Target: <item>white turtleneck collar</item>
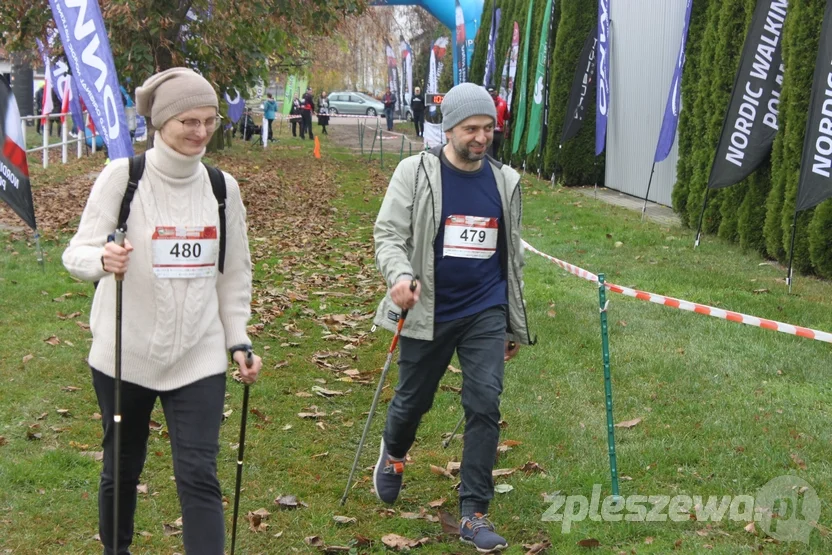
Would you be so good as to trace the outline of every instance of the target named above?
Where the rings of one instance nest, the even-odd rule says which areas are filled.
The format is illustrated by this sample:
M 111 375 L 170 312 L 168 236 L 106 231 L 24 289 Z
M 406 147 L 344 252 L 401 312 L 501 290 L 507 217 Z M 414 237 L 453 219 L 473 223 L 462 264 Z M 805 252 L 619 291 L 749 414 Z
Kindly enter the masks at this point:
M 205 148 L 199 155 L 191 156 L 187 156 L 176 151 L 171 147 L 161 138 L 161 134 L 158 131 L 155 135 L 153 148 L 147 151 L 146 155 L 148 163 L 161 174 L 174 180 L 185 180 L 198 174 L 198 169 L 203 157 L 205 153 Z

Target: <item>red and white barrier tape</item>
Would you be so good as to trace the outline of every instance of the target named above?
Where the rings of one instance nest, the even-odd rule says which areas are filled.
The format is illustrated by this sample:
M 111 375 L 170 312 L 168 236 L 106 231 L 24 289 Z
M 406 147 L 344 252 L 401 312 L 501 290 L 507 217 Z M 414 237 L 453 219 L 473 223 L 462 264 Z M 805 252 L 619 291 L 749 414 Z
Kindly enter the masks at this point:
M 364 119 L 371 119 L 380 118 L 383 116 L 374 115 L 376 116 L 364 115 L 354 115 L 332 114 L 322 114 L 314 113 L 313 116 L 327 116 L 331 118 L 341 118 Z M 299 119 L 303 116 L 299 115 L 289 116 L 279 115 L 274 119 L 281 120 L 286 120 Z
M 706 315 L 734 322 L 815 340 L 832 343 L 832 333 L 820 331 L 721 309 L 657 294 L 642 291 L 605 282 L 605 286 L 611 291 L 641 300 L 674 308 Z M 591 282 L 598 283 L 598 276 L 590 272 L 537 250 L 525 241 L 523 241 L 524 248 L 549 260 L 571 274 Z

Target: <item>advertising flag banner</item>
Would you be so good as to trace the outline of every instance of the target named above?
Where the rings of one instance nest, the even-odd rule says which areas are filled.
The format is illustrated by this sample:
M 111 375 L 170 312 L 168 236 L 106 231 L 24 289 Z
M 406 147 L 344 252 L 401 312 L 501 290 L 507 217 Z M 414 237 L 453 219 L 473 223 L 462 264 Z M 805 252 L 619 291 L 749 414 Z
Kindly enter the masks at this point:
M 455 9 L 456 35 L 457 59 L 457 71 L 458 83 L 463 83 L 467 82 L 467 73 L 468 69 L 467 64 L 467 46 L 465 28 L 465 22 L 462 8 L 458 0 L 455 0 L 456 4 Z
M 224 96 L 228 106 L 228 115 L 233 123 L 237 123 L 242 116 L 245 108 L 245 102 L 238 90 L 233 89 L 234 97 L 232 98 L 229 93 L 231 91 L 226 91 Z
M 0 196 L 25 223 L 33 229 L 36 229 L 36 223 L 26 155 L 22 133 L 21 120 L 17 104 L 11 89 L 4 79 L 0 79 L 0 143 Z
M 496 79 L 497 59 L 496 46 L 501 16 L 501 9 L 496 7 L 496 1 L 494 1 L 491 22 L 486 63 L 484 77 L 483 86 L 487 86 L 493 82 L 491 81 Z
M 595 29 L 593 29 L 585 41 L 575 73 L 568 103 L 561 139 L 562 144 L 575 137 L 582 127 L 588 104 L 592 102 L 592 96 L 594 92 L 592 85 L 595 79 L 596 69 L 596 48 L 597 38 Z
M 106 30 L 98 2 L 88 0 L 49 0 L 55 22 L 80 93 L 96 127 L 106 142 L 109 159 L 115 159 L 133 156 L 132 142 L 123 105 L 119 96 L 120 89 Z
M 801 211 L 812 208 L 821 202 L 832 197 L 832 0 L 827 0 L 824 16 L 820 41 L 816 61 L 802 156 L 796 210 Z
M 599 0 L 598 5 L 597 57 L 596 125 L 596 156 L 601 154 L 605 147 L 606 129 L 610 95 L 609 70 L 609 50 L 610 46 L 609 23 L 609 0 Z
M 674 142 L 681 108 L 681 83 L 685 61 L 685 51 L 692 5 L 692 0 L 687 0 L 687 5 L 681 42 L 673 77 L 671 84 L 661 129 L 653 162 L 660 162 L 666 159 L 669 154 Z
M 515 128 L 512 132 L 513 136 L 512 150 L 512 154 L 516 153 L 520 147 L 521 138 L 525 125 L 527 94 L 528 68 L 529 45 L 531 34 L 531 27 L 533 12 L 534 0 L 530 0 L 528 10 L 523 45 L 523 54 L 519 103 L 516 117 L 511 118 L 515 123 Z
M 778 113 L 784 70 L 781 54 L 783 28 L 786 19 L 788 0 L 758 0 L 744 45 L 727 112 L 707 186 L 710 189 L 718 189 L 731 186 L 741 181 L 756 170 L 770 152 L 778 129 Z
M 547 0 L 547 4 L 542 25 L 534 84 L 534 89 L 529 119 L 529 131 L 527 136 L 526 153 L 532 152 L 540 142 L 543 116 L 544 101 L 548 85 L 546 81 L 548 61 L 549 37 L 552 30 L 553 13 L 555 5 L 554 0 Z

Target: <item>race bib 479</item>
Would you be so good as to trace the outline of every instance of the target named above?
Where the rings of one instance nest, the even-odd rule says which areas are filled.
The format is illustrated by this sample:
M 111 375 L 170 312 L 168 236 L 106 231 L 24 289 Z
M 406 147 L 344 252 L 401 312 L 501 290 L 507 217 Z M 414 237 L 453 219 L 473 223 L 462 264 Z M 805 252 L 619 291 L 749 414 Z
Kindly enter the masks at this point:
M 446 218 L 443 251 L 443 256 L 447 256 L 477 259 L 490 259 L 496 251 L 498 236 L 498 219 L 483 217 L 456 215 L 452 215 Z

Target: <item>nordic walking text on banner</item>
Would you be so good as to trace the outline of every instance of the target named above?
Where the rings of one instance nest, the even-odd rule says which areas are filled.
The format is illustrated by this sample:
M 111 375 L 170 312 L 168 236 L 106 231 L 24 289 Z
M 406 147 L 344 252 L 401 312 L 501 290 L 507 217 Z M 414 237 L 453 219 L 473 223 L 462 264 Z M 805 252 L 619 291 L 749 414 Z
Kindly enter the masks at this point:
M 459 215 L 451 215 L 446 219 L 443 256 L 479 259 L 490 259 L 496 251 L 498 235 L 498 223 L 497 218 L 480 217 Z
M 218 244 L 217 228 L 213 226 L 199 226 L 187 227 L 161 226 L 156 228 L 152 237 L 153 267 L 154 274 L 158 278 L 171 279 L 188 279 L 212 277 L 216 275 Z

